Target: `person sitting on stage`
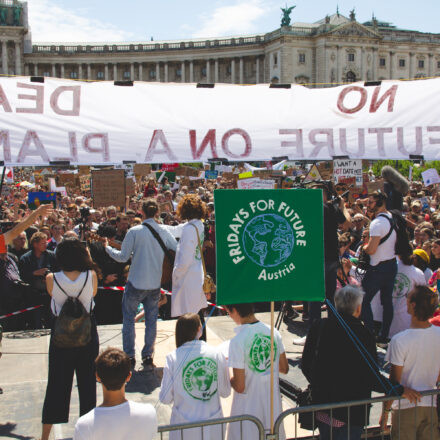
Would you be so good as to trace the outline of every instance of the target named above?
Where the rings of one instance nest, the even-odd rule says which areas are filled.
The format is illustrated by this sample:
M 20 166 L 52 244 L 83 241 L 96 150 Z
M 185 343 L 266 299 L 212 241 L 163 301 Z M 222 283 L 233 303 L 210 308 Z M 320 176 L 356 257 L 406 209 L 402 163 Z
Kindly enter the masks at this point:
M 263 424 L 266 429 L 270 429 L 270 383 L 271 379 L 270 369 L 271 362 L 270 352 L 271 348 L 270 327 L 262 322 L 258 321 L 254 314 L 253 304 L 234 304 L 225 307 L 231 318 L 238 326 L 235 330 L 236 336 L 230 341 L 229 350 L 229 367 L 233 367 L 233 375 L 231 379 L 231 385 L 234 390 L 231 411 L 231 416 L 237 416 L 245 414 L 257 417 Z M 274 421 L 282 411 L 281 398 L 279 387 L 279 373 L 287 374 L 289 368 L 287 358 L 280 334 L 275 328 L 274 333 Z M 231 423 L 228 435 L 228 440 L 241 439 L 240 432 L 240 423 Z M 258 438 L 255 426 L 248 422 L 243 422 L 243 432 L 247 433 L 246 438 Z M 283 431 L 280 438 L 284 438 Z
M 202 333 L 202 326 L 198 314 L 188 313 L 178 319 L 176 325 L 176 350 L 167 355 L 159 398 L 162 403 L 173 404 L 170 424 L 186 423 L 223 417 L 222 408 L 220 402 L 220 397 L 226 397 L 230 395 L 230 386 L 228 369 L 225 357 L 218 351 L 203 341 L 199 339 Z M 203 428 L 203 437 L 200 429 L 186 429 L 183 433 L 183 439 L 190 440 L 197 440 L 203 438 L 213 440 L 222 440 L 222 430 L 220 425 Z M 182 439 L 179 431 L 170 432 L 170 440 Z
M 103 392 L 103 401 L 101 405 L 79 418 L 75 426 L 74 440 L 102 439 L 109 440 L 129 439 L 134 440 L 152 440 L 157 431 L 157 413 L 151 404 L 140 403 L 127 400 L 125 394 L 125 387 L 132 377 L 130 359 L 122 350 L 115 348 L 108 348 L 98 356 L 95 362 L 97 381 L 101 383 Z

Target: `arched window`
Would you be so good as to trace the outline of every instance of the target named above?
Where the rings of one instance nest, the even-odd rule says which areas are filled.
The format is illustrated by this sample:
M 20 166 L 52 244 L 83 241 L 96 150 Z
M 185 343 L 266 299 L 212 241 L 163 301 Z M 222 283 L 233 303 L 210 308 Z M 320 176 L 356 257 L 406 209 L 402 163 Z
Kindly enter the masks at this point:
M 346 82 L 352 83 L 350 82 L 356 82 L 356 75 L 351 71 L 349 71 L 346 76 Z

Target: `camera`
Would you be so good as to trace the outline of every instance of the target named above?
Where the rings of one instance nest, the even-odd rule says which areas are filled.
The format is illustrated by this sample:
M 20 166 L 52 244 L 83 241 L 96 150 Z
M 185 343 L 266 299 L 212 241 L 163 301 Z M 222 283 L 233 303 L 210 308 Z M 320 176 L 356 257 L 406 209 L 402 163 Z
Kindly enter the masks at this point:
M 90 208 L 88 207 L 81 207 L 79 211 L 80 211 L 81 222 L 86 222 L 91 213 Z

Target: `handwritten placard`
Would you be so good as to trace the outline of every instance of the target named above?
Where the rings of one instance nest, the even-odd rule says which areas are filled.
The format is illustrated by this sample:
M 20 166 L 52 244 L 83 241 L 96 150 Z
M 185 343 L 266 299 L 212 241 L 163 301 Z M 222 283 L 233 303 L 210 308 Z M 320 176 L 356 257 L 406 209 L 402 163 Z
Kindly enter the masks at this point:
M 363 180 L 362 173 L 362 160 L 350 160 L 333 160 L 333 174 L 335 183 L 339 183 L 341 180 L 353 177 L 357 178 L 356 179 L 356 187 L 362 187 Z
M 121 206 L 125 206 L 125 174 L 124 170 L 118 170 L 104 170 L 92 171 L 92 189 L 93 203 L 94 207 L 104 207 L 112 205 Z

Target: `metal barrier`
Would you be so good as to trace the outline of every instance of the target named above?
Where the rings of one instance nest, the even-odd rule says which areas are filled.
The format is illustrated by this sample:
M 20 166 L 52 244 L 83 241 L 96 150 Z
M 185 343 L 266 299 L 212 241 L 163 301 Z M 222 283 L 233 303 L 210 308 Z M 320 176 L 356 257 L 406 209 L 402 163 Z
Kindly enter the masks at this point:
M 333 438 L 334 423 L 337 419 L 333 417 L 333 410 L 347 408 L 347 439 L 350 440 L 350 410 L 354 407 L 365 406 L 365 421 L 369 418 L 368 407 L 377 404 L 393 400 L 398 401 L 398 410 L 401 411 L 401 403 L 404 398 L 392 396 L 384 396 L 357 401 L 336 403 L 298 407 L 287 410 L 280 414 L 274 425 L 274 435 L 266 435 L 266 440 L 279 440 L 282 426 L 285 418 L 291 415 L 295 416 L 295 434 L 294 438 L 298 438 L 298 419 L 300 414 L 312 413 L 311 424 L 316 425 L 316 413 L 324 411 L 329 414 L 329 428 L 330 432 L 329 436 L 330 440 L 334 439 Z M 421 396 L 431 396 L 430 416 L 431 424 L 430 422 L 431 439 L 438 439 L 438 424 L 436 411 L 435 402 L 436 397 L 440 394 L 440 389 L 421 392 Z M 414 439 L 417 439 L 417 409 L 422 407 L 416 405 L 414 413 Z M 318 438 L 317 427 L 314 431 L 308 430 L 309 434 L 301 437 L 314 438 Z M 400 427 L 401 417 L 396 417 L 398 420 L 397 435 L 397 439 L 400 439 Z M 377 431 L 375 437 L 384 439 L 387 434 L 383 432 Z M 368 423 L 364 423 L 363 432 L 364 430 L 364 437 L 368 437 Z M 433 418 L 435 412 L 434 421 L 437 421 L 437 425 L 433 426 Z M 388 420 L 389 425 L 392 420 Z
M 226 425 L 231 423 L 238 422 L 240 423 L 240 440 L 250 440 L 249 436 L 243 436 L 244 433 L 243 428 L 243 422 L 250 422 L 254 424 L 258 431 L 258 437 L 251 440 L 265 440 L 265 431 L 262 422 L 254 416 L 246 415 L 233 417 L 221 418 L 191 423 L 175 424 L 173 425 L 159 426 L 158 431 L 160 435 L 160 440 L 166 439 L 165 435 L 168 433 L 177 431 L 181 432 L 179 438 L 182 440 L 191 440 L 196 437 L 184 436 L 184 431 L 190 429 L 200 429 L 201 434 L 199 438 L 202 440 L 212 440 L 207 436 L 205 436 L 204 429 L 209 426 L 221 426 L 221 438 L 224 439 L 226 435 Z

